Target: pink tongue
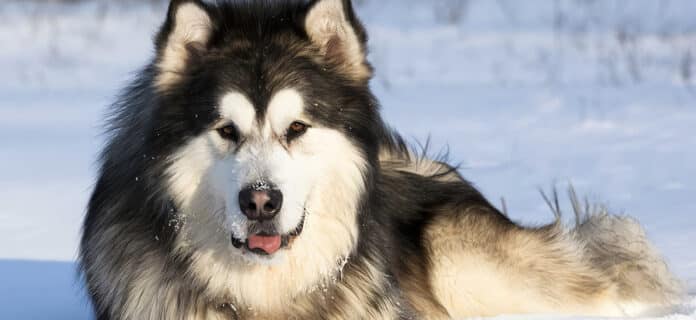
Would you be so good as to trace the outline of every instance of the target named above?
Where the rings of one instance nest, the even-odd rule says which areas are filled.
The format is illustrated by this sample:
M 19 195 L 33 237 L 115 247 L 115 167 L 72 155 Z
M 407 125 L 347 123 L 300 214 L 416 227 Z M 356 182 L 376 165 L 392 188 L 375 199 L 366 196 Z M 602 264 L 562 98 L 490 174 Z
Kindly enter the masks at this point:
M 272 254 L 279 250 L 281 243 L 281 238 L 279 235 L 271 236 L 267 236 L 253 235 L 248 238 L 248 247 L 251 249 L 260 249 L 264 251 L 269 254 Z

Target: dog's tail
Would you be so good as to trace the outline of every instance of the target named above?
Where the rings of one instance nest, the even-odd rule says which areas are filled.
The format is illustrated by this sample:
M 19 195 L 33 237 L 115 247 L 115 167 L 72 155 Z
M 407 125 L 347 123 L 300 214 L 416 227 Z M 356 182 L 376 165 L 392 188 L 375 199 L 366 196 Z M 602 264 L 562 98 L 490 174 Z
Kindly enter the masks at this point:
M 587 200 L 581 201 L 571 185 L 568 190 L 568 195 L 575 214 L 575 225 L 567 231 L 570 237 L 577 241 L 583 249 L 585 258 L 596 270 L 600 270 L 612 281 L 617 295 L 624 303 L 655 307 L 672 305 L 677 302 L 683 297 L 684 289 L 682 285 L 669 269 L 663 258 L 648 240 L 645 231 L 636 220 L 630 217 L 610 214 L 606 206 L 599 204 L 592 204 Z M 561 226 L 561 212 L 557 194 L 555 190 L 551 198 L 543 196 L 556 216 L 556 225 Z

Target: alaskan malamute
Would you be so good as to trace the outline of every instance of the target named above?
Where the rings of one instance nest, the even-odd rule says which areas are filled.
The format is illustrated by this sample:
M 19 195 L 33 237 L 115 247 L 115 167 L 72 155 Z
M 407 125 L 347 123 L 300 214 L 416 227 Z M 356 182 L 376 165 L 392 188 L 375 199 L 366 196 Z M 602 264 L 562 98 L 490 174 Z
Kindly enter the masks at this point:
M 578 225 L 566 229 L 558 222 L 540 228 L 526 228 L 511 221 L 445 162 L 418 155 L 384 124 L 368 84 L 373 72 L 366 58 L 367 35 L 348 0 L 206 2 L 195 0 L 174 0 L 155 40 L 156 57 L 123 93 L 110 120 L 110 141 L 102 153 L 99 178 L 88 206 L 81 246 L 81 265 L 97 319 L 444 319 L 515 313 L 622 315 L 663 308 L 680 297 L 679 285 L 634 220 L 576 206 Z

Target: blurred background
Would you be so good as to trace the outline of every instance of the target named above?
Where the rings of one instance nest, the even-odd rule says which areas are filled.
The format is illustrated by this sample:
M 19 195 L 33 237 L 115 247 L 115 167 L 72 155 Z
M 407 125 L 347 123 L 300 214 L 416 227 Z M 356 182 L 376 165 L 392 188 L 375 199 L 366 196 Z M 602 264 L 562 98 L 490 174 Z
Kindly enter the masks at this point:
M 526 224 L 541 224 L 553 219 L 537 190 L 557 185 L 563 189 L 571 181 L 582 195 L 605 203 L 616 212 L 638 217 L 676 272 L 696 290 L 696 54 L 696 0 L 432 0 L 355 0 L 356 8 L 370 35 L 370 59 L 377 71 L 371 86 L 381 101 L 386 120 L 413 142 L 430 140 L 434 151 L 449 150 L 451 161 L 461 164 L 461 172 L 498 205 L 504 197 L 510 216 Z M 167 0 L 80 1 L 76 0 L 0 1 L 0 257 L 0 319 L 85 319 L 88 308 L 73 272 L 81 221 L 96 173 L 95 159 L 104 141 L 102 130 L 104 116 L 119 90 L 127 84 L 135 72 L 153 57 L 151 38 L 166 14 Z

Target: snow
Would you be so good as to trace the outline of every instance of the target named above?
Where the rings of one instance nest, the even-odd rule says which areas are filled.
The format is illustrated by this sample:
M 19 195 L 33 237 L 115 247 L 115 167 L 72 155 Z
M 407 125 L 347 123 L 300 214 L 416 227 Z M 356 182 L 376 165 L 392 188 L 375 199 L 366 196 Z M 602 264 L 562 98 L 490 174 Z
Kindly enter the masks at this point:
M 690 0 L 582 1 L 484 1 L 356 0 L 358 10 L 371 34 L 370 58 L 378 72 L 372 86 L 383 104 L 385 118 L 408 138 L 422 141 L 430 137 L 435 148 L 448 146 L 452 160 L 462 164 L 462 173 L 473 182 L 495 203 L 504 198 L 513 219 L 537 225 L 552 219 L 536 189 L 572 182 L 580 193 L 609 204 L 611 208 L 639 218 L 672 267 L 696 295 L 696 227 L 694 195 L 696 191 L 696 89 L 693 82 L 696 71 L 696 3 Z M 151 37 L 164 15 L 163 3 L 120 5 L 102 1 L 66 5 L 53 2 L 5 1 L 0 8 L 0 71 L 0 205 L 0 266 L 0 319 L 85 319 L 89 309 L 74 268 L 81 221 L 95 174 L 94 160 L 105 138 L 100 134 L 104 114 L 117 92 L 152 55 Z M 696 299 L 692 299 L 662 319 L 696 319 Z M 511 316 L 503 319 L 531 319 Z M 534 319 L 559 319 L 541 316 Z
M 35 320 L 65 320 L 88 319 L 88 303 L 77 279 L 74 264 L 65 262 L 49 262 L 6 260 L 0 262 L 0 318 L 10 320 L 30 319 Z

